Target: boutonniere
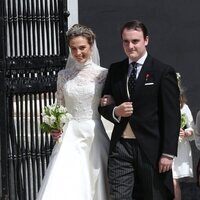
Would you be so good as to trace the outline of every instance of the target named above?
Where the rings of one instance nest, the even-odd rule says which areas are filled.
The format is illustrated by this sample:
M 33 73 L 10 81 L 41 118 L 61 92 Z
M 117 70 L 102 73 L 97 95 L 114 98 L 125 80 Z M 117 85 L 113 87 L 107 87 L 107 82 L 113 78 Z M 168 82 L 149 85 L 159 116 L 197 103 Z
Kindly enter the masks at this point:
M 150 76 L 149 72 L 148 74 L 147 72 L 145 76 L 145 81 L 147 82 L 149 80 Z
M 148 85 L 154 85 L 154 82 L 153 77 L 151 73 L 146 73 L 145 76 L 145 83 L 146 87 Z

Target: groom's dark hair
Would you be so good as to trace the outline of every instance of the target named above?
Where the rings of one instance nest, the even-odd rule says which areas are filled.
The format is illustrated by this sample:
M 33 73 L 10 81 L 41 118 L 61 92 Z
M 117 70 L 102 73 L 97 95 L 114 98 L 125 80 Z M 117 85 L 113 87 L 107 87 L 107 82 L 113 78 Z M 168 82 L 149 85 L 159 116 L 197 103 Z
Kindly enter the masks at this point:
M 137 20 L 132 20 L 134 21 L 130 21 L 126 23 L 125 23 L 121 29 L 120 34 L 121 32 L 121 39 L 122 37 L 123 32 L 125 29 L 129 30 L 133 29 L 134 30 L 142 30 L 144 37 L 145 39 L 148 35 L 148 31 L 146 27 L 141 21 Z

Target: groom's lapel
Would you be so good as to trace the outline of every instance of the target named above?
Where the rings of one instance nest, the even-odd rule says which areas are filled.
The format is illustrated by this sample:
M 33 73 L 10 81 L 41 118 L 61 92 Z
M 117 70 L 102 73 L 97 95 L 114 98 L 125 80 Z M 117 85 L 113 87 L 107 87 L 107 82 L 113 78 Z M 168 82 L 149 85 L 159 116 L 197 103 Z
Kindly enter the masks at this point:
M 122 95 L 122 97 L 125 97 L 128 101 L 127 86 L 127 78 L 129 66 L 128 59 L 124 60 L 121 64 L 123 65 L 118 67 L 121 67 L 122 71 L 121 72 L 122 78 L 120 84 L 120 91 Z
M 149 79 L 150 79 L 153 72 L 152 69 L 152 58 L 149 56 L 148 55 L 144 63 L 137 79 L 135 89 L 136 95 L 137 97 L 138 92 L 139 94 L 141 88 L 147 83 L 148 83 Z

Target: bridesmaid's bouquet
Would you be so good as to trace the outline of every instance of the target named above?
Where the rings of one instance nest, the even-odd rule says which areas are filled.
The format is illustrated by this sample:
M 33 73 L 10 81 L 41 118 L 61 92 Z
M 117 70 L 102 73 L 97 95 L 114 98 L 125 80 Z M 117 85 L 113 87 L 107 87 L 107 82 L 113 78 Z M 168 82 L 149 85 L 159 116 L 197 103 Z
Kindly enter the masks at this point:
M 187 124 L 187 118 L 185 114 L 181 114 L 181 123 L 180 127 L 183 129 L 185 129 Z
M 67 121 L 68 120 L 72 117 L 71 114 L 69 114 L 67 110 L 64 106 L 55 104 L 50 105 L 46 106 L 45 106 L 42 113 L 41 113 L 43 121 L 41 124 L 41 127 L 42 131 L 49 133 L 56 129 L 57 130 L 62 130 L 62 129 L 64 125 Z
M 181 114 L 181 120 L 180 127 L 181 129 L 185 129 L 187 126 L 187 118 L 185 114 Z M 183 140 L 180 136 L 179 138 L 179 142 L 182 142 Z

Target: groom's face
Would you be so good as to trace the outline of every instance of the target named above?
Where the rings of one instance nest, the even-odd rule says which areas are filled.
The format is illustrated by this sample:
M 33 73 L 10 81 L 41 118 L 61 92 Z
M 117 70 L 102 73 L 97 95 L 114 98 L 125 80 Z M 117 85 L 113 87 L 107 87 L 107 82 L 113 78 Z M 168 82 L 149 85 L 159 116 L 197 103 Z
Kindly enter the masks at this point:
M 136 62 L 139 59 L 144 55 L 146 51 L 146 47 L 148 44 L 149 39 L 148 36 L 145 38 L 143 33 L 141 29 L 133 30 L 135 29 L 124 29 L 123 34 L 122 32 L 123 47 L 126 54 L 131 60 Z

